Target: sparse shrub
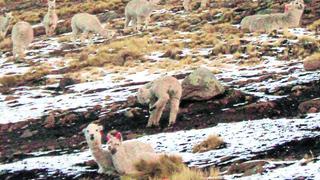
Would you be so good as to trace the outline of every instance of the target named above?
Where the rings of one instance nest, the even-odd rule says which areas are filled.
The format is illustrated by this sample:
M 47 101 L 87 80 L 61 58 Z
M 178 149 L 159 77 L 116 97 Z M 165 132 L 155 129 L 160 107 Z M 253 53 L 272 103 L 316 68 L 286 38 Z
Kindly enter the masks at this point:
M 193 153 L 199 153 L 208 151 L 219 148 L 220 147 L 224 144 L 225 144 L 225 143 L 222 138 L 216 135 L 210 135 L 207 139 L 198 144 L 193 147 Z

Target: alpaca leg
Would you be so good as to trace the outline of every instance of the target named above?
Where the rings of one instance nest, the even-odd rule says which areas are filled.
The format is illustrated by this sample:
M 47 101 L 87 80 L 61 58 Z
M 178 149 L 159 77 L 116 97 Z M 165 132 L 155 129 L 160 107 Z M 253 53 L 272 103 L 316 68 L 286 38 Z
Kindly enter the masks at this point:
M 137 31 L 140 31 L 141 29 L 142 17 L 138 16 L 137 19 Z
M 183 6 L 186 11 L 190 11 L 191 9 L 190 4 L 190 0 L 184 0 L 183 2 Z
M 201 9 L 206 9 L 208 6 L 208 0 L 201 0 Z
M 147 127 L 151 127 L 149 126 L 152 125 L 158 126 L 159 124 L 160 119 L 164 109 L 169 99 L 169 97 L 166 93 L 166 95 L 161 95 L 163 96 L 158 99 L 158 100 L 150 109 L 152 112 L 150 116 L 149 121 Z
M 170 105 L 170 110 L 169 125 L 167 126 L 170 126 L 174 124 L 176 120 L 177 115 L 179 110 L 180 99 L 174 98 L 172 100 L 171 98 Z
M 137 18 L 135 17 L 133 18 L 132 19 L 132 26 L 135 31 L 137 31 Z
M 126 16 L 125 23 L 124 29 L 125 27 L 125 29 L 129 27 L 128 26 L 132 18 L 130 16 Z
M 145 24 L 144 29 L 147 30 L 148 30 L 148 26 L 150 21 L 150 16 L 146 16 L 148 17 L 145 17 Z

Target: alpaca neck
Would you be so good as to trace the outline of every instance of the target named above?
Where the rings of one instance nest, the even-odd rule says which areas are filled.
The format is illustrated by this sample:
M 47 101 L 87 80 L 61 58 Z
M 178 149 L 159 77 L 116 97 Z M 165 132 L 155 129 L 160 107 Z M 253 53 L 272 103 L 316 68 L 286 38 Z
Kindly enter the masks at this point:
M 102 143 L 96 143 L 94 144 L 90 144 L 89 147 L 91 150 L 93 154 L 99 153 L 103 151 L 101 144 Z
M 289 21 L 294 23 L 295 26 L 298 26 L 300 24 L 300 20 L 304 10 L 292 9 L 294 10 L 289 11 L 287 14 Z
M 10 19 L 7 15 L 4 19 L 4 22 L 3 27 L 5 27 L 6 28 L 9 24 Z

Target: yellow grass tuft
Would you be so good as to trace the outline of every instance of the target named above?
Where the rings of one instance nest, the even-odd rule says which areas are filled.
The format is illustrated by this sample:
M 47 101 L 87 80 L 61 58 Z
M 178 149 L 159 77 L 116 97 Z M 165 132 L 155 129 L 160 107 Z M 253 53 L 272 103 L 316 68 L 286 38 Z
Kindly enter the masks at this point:
M 219 171 L 215 168 L 211 168 L 209 171 L 205 172 L 199 169 L 189 168 L 183 163 L 180 156 L 170 155 L 161 155 L 159 162 L 151 162 L 141 161 L 136 164 L 136 169 L 140 172 L 138 175 L 126 176 L 122 176 L 120 180 L 178 180 L 196 180 L 211 179 L 216 179 L 219 175 Z
M 207 139 L 198 144 L 193 147 L 193 153 L 199 153 L 208 151 L 219 148 L 220 146 L 224 144 L 224 142 L 222 138 L 216 135 L 210 135 Z

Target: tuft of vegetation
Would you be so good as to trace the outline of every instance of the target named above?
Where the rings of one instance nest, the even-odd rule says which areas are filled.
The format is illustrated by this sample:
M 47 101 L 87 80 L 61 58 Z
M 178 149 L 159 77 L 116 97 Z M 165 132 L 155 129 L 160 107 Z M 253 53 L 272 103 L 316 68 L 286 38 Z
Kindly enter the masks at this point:
M 147 162 L 142 160 L 136 164 L 136 167 L 139 172 L 139 175 L 123 176 L 122 175 L 121 180 L 162 180 L 166 179 L 175 180 L 200 180 L 212 178 L 215 179 L 219 176 L 219 171 L 215 168 L 210 168 L 210 170 L 206 172 L 199 169 L 189 168 L 183 163 L 180 156 L 170 155 L 162 155 L 159 161 L 155 162 Z
M 216 135 L 210 135 L 209 137 L 200 143 L 194 146 L 193 149 L 193 153 L 199 153 L 208 151 L 216 149 L 220 147 L 225 144 L 225 143 L 222 138 Z

